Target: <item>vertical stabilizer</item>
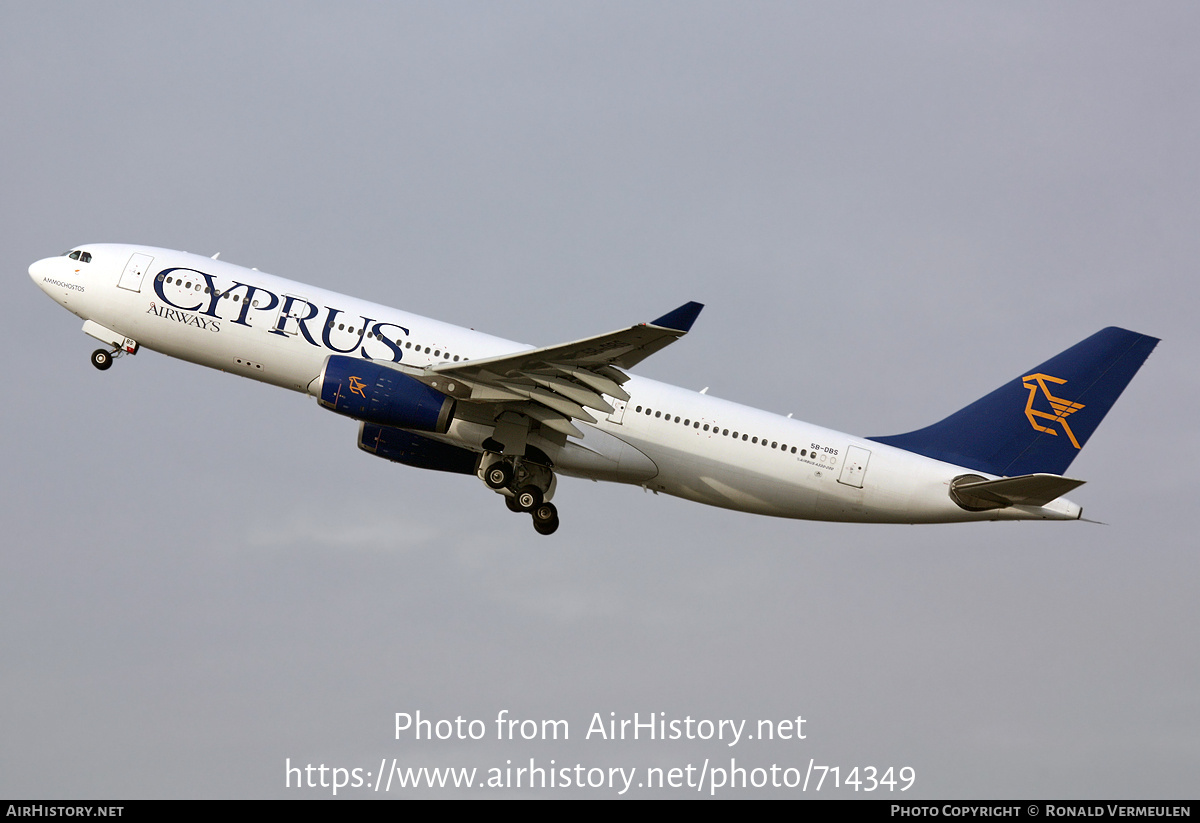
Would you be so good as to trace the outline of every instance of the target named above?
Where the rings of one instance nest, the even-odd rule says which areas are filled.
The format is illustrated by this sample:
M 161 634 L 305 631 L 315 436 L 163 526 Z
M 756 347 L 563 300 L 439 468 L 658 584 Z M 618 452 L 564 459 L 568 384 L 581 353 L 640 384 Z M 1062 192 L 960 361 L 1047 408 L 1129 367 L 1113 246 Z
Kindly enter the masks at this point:
M 1110 326 L 1014 379 L 979 400 L 931 426 L 909 433 L 869 439 L 950 463 L 1003 477 L 1038 473 L 1063 474 L 1158 342 L 1157 338 Z

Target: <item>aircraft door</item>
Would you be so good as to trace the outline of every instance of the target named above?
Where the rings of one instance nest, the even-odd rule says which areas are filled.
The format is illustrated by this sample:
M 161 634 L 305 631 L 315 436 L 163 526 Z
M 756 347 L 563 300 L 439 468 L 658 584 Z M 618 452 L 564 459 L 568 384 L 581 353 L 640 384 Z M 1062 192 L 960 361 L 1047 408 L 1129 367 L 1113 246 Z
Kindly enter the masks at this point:
M 847 452 L 839 479 L 839 483 L 862 489 L 865 473 L 871 453 L 869 450 L 856 446 L 849 446 Z
M 274 330 L 283 332 L 290 335 L 298 334 L 300 323 L 310 318 L 317 311 L 306 299 L 293 295 L 284 294 L 282 298 L 280 311 L 275 324 Z
M 618 424 L 622 423 L 625 410 L 627 405 L 627 401 L 620 400 L 616 398 L 607 397 L 607 399 L 613 407 L 613 411 L 607 417 L 608 421 Z
M 127 264 L 118 283 L 119 287 L 136 292 L 140 292 L 142 280 L 154 257 L 140 253 L 134 253 Z

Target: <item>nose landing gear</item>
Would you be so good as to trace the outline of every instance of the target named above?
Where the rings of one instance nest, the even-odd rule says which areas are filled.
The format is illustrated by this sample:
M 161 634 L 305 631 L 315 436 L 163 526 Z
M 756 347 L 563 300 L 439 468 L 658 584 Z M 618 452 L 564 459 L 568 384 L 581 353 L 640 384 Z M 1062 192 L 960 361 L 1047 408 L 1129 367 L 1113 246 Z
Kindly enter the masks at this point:
M 126 354 L 136 354 L 140 347 L 136 341 L 103 326 L 91 320 L 87 320 L 82 327 L 83 332 L 107 345 L 111 349 L 97 349 L 91 354 L 90 359 L 93 366 L 99 370 L 106 370 L 110 368 L 114 358 Z
M 91 356 L 91 362 L 94 367 L 101 371 L 109 369 L 113 362 L 115 352 L 110 352 L 104 349 L 96 349 Z
M 97 349 L 91 353 L 91 365 L 103 372 L 112 367 L 114 358 L 119 358 L 123 354 L 137 354 L 139 349 L 138 342 L 115 331 L 107 329 L 93 320 L 89 320 L 83 324 L 84 334 L 95 338 L 102 343 L 114 347 L 109 349 Z

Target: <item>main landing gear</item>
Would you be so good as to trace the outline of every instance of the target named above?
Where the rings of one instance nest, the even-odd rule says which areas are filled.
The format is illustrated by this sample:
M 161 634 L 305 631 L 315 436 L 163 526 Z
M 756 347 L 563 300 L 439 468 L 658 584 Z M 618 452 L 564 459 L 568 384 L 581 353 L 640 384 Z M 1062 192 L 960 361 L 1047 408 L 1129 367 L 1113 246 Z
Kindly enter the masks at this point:
M 553 495 L 556 485 L 556 478 L 545 456 L 539 453 L 528 454 L 523 457 L 505 456 L 495 452 L 485 452 L 481 464 L 480 475 L 488 487 L 503 495 L 508 509 L 515 513 L 527 513 L 531 515 L 535 531 L 543 535 L 553 534 L 559 527 L 557 508 L 549 500 Z

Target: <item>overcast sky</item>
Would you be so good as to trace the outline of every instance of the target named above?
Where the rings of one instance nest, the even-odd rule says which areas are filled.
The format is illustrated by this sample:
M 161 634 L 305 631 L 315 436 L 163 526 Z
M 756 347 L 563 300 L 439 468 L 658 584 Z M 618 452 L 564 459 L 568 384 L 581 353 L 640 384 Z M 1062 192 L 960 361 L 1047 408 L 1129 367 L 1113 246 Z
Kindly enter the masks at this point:
M 414 766 L 582 765 L 587 768 L 712 765 L 915 769 L 908 798 L 1195 798 L 1200 757 L 1200 669 L 1193 469 L 1198 460 L 1197 262 L 1200 258 L 1200 10 L 1192 3 L 260 3 L 5 3 L 0 38 L 0 239 L 8 336 L 0 565 L 0 795 L 57 798 L 329 796 L 286 787 L 286 762 L 377 770 L 382 759 Z M 640 366 L 638 373 L 859 435 L 892 434 L 932 423 L 1104 326 L 1119 325 L 1164 339 L 1070 470 L 1086 517 L 1106 522 L 879 526 L 777 520 L 709 508 L 629 487 L 562 480 L 558 534 L 541 538 L 477 480 L 396 466 L 356 450 L 356 425 L 301 396 L 143 351 L 101 374 L 87 360 L 96 343 L 28 280 L 28 263 L 86 242 L 134 242 L 190 250 L 540 346 L 649 320 L 690 299 L 707 303 L 690 335 Z M 721 720 L 806 718 L 804 741 L 585 740 L 593 714 Z M 395 740 L 395 712 L 488 721 L 486 741 Z M 568 741 L 495 741 L 496 715 L 569 721 Z M 694 789 L 634 790 L 631 796 L 694 796 Z

